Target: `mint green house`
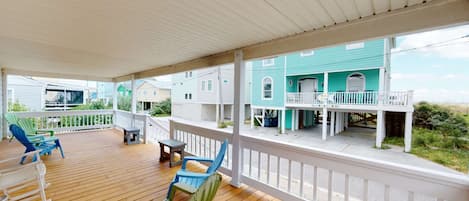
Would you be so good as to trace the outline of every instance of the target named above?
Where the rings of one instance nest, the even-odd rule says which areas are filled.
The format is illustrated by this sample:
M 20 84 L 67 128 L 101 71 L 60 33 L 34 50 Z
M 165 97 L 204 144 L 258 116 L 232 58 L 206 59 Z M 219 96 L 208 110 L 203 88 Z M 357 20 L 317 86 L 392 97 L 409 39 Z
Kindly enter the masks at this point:
M 347 128 L 351 113 L 371 113 L 376 114 L 376 145 L 380 147 L 385 135 L 386 126 L 384 119 L 386 112 L 400 112 L 406 114 L 405 137 L 411 136 L 411 121 L 413 109 L 412 104 L 412 92 L 390 92 L 390 52 L 394 39 L 378 39 L 374 40 L 304 51 L 253 61 L 252 67 L 251 114 L 251 126 L 257 125 L 264 126 L 278 126 L 283 133 L 286 129 L 295 130 L 309 127 L 320 126 L 316 124 L 322 119 L 322 137 L 325 141 L 328 134 L 332 136 L 339 134 Z

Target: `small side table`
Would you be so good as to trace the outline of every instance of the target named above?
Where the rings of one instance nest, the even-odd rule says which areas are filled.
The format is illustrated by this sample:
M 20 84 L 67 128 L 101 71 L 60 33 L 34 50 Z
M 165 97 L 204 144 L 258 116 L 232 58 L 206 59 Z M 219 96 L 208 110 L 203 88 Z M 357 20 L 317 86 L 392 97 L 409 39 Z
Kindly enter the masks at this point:
M 169 164 L 170 168 L 174 166 L 182 164 L 183 158 L 184 160 L 184 154 L 185 144 L 186 143 L 175 140 L 168 139 L 170 140 L 163 140 L 159 141 L 160 149 L 160 162 L 163 162 L 169 159 L 170 163 Z M 174 153 L 179 153 L 180 155 L 180 160 L 178 161 L 174 161 Z M 169 148 L 170 152 L 168 153 L 165 152 L 164 149 L 165 146 Z
M 128 144 L 126 145 L 133 144 L 139 144 L 140 142 L 140 129 L 136 128 L 124 128 L 124 143 Z

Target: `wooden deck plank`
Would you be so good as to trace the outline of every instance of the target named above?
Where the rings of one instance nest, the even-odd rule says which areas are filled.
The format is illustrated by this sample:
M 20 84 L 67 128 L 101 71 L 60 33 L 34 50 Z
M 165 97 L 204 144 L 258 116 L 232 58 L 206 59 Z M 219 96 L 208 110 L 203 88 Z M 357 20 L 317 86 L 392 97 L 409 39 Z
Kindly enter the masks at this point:
M 66 158 L 62 159 L 56 150 L 52 155 L 42 157 L 47 167 L 46 181 L 51 184 L 46 191 L 48 198 L 55 200 L 163 200 L 166 195 L 168 186 L 179 167 L 169 168 L 167 163 L 158 163 L 159 149 L 155 144 L 126 145 L 122 144 L 122 134 L 116 130 L 103 130 L 59 135 L 65 154 Z M 277 200 L 271 196 L 244 185 L 240 188 L 235 188 L 228 184 L 230 177 L 223 176 L 223 182 L 219 189 L 215 200 Z M 7 140 L 0 142 L 0 160 L 20 155 L 25 149 L 16 141 L 9 143 Z M 190 163 L 189 168 L 195 171 L 204 171 L 205 166 L 195 163 Z M 178 193 L 176 200 L 184 200 L 188 197 Z

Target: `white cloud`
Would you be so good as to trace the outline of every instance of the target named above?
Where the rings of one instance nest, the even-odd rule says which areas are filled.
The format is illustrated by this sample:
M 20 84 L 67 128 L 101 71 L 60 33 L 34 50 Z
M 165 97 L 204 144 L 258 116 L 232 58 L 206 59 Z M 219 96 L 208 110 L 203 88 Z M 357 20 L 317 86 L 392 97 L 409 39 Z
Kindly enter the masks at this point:
M 412 52 L 418 52 L 428 56 L 439 56 L 445 58 L 460 58 L 469 59 L 469 37 L 461 39 L 455 40 L 445 43 L 446 41 L 465 36 L 469 35 L 469 25 L 465 25 L 467 26 L 462 26 L 448 29 L 444 29 L 420 33 L 404 36 L 402 41 L 397 48 L 393 49 L 393 52 L 397 52 L 408 49 L 415 48 L 420 48 Z M 421 48 L 430 44 L 438 44 L 433 46 L 425 48 Z M 404 53 L 398 53 L 401 54 L 406 54 Z

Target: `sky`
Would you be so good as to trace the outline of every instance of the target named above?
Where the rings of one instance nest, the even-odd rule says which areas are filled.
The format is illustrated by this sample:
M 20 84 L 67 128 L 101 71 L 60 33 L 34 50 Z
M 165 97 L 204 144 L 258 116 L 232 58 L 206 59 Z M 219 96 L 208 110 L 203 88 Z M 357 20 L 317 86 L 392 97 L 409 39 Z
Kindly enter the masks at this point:
M 397 38 L 397 44 L 396 48 L 392 50 L 391 63 L 391 90 L 414 90 L 414 101 L 420 101 L 424 100 L 429 102 L 452 103 L 469 103 L 469 25 L 456 27 L 403 36 Z M 463 35 L 468 37 L 460 39 Z M 414 48 L 416 50 L 407 50 Z M 428 46 L 424 48 L 421 47 Z

